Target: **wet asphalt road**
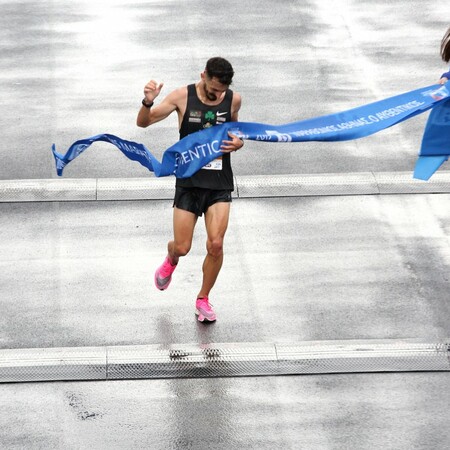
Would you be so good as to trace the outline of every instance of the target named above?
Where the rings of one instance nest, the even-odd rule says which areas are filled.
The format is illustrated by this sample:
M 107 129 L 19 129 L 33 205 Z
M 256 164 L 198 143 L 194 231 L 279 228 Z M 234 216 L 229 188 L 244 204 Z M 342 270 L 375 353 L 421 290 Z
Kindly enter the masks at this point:
M 223 55 L 233 63 L 236 74 L 232 87 L 244 97 L 239 120 L 280 124 L 345 110 L 393 95 L 435 83 L 446 68 L 439 58 L 439 42 L 448 24 L 449 6 L 420 1 L 315 1 L 249 2 L 229 1 L 213 5 L 200 1 L 101 1 L 79 0 L 69 2 L 1 1 L 0 36 L 3 112 L 0 118 L 2 141 L 0 179 L 56 177 L 50 146 L 54 142 L 63 153 L 73 141 L 102 133 L 110 133 L 143 143 L 158 156 L 178 139 L 175 116 L 149 129 L 139 129 L 135 125 L 144 85 L 151 77 L 165 82 L 161 96 L 180 86 L 197 81 L 207 59 L 213 55 Z M 364 140 L 336 143 L 268 144 L 251 142 L 234 159 L 235 174 L 322 173 L 413 170 L 426 118 L 424 114 Z M 99 144 L 65 170 L 65 177 L 144 177 L 150 174 L 138 164 L 127 160 L 111 145 Z
M 449 336 L 448 276 L 450 263 L 449 195 L 377 196 L 235 200 L 226 245 L 226 260 L 213 299 L 220 320 L 207 328 L 195 322 L 192 299 L 198 287 L 205 237 L 200 222 L 192 252 L 178 270 L 170 291 L 160 293 L 151 286 L 152 271 L 163 255 L 171 216 L 170 201 L 0 204 L 0 331 L 0 348 L 195 342 L 280 342 L 332 339 L 422 338 L 438 341 Z M 50 149 L 53 142 L 61 152 L 77 139 L 105 132 L 144 143 L 158 156 L 178 139 L 175 116 L 144 131 L 134 126 L 145 83 L 152 77 L 165 82 L 164 93 L 198 79 L 207 58 L 221 54 L 233 63 L 236 73 L 233 88 L 244 96 L 240 120 L 279 124 L 339 111 L 434 83 L 446 68 L 438 57 L 439 42 L 448 25 L 449 5 L 428 1 L 319 1 L 243 2 L 83 0 L 68 2 L 0 0 L 1 147 L 0 152 L 0 179 L 57 178 Z M 375 449 L 444 449 L 448 447 L 448 373 L 408 373 L 276 377 L 9 384 L 0 385 L 0 447 L 8 449 L 74 448 L 79 449 Z M 405 171 L 413 169 L 427 114 L 362 140 L 339 143 L 277 144 L 247 142 L 244 151 L 232 156 L 236 175 Z M 66 169 L 65 178 L 148 177 L 148 172 L 107 144 L 98 144 Z
M 10 348 L 226 342 L 297 342 L 306 340 L 423 338 L 434 343 L 448 338 L 449 224 L 448 194 L 254 199 L 234 200 L 224 266 L 212 297 L 219 320 L 208 327 L 195 321 L 194 301 L 199 282 L 205 236 L 201 223 L 197 228 L 191 253 L 180 263 L 169 290 L 162 292 L 153 288 L 152 273 L 164 255 L 171 213 L 170 201 L 14 203 L 0 205 L 2 252 L 1 347 Z M 449 436 L 447 424 L 448 373 L 363 374 L 235 378 L 9 384 L 1 385 L 0 441 L 4 448 L 112 448 L 191 449 L 380 448 L 405 449 L 446 448 Z

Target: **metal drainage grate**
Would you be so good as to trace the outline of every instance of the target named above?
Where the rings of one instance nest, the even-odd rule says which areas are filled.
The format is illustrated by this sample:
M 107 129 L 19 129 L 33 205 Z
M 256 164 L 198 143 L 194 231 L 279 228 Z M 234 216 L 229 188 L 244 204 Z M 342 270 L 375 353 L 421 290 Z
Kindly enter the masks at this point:
M 310 374 L 391 372 L 426 371 L 450 371 L 450 340 L 434 343 L 405 340 L 385 340 L 379 341 L 368 340 L 364 341 L 322 341 L 278 344 L 272 343 L 179 344 L 163 345 L 26 349 L 0 349 L 0 383 L 15 382 L 69 380 L 102 380 L 148 378 L 178 378 Z

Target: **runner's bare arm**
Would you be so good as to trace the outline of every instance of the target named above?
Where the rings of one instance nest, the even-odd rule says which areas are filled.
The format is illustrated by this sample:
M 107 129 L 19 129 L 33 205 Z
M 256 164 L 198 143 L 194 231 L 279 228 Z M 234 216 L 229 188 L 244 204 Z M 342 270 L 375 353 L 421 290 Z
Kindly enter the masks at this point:
M 234 93 L 231 108 L 231 120 L 234 121 L 238 121 L 238 115 L 241 105 L 241 98 L 240 94 L 236 93 Z
M 179 109 L 182 104 L 182 100 L 184 92 L 183 88 L 179 88 L 172 92 L 164 98 L 162 102 L 156 106 L 148 107 L 142 105 L 138 113 L 136 124 L 140 127 L 147 127 L 152 124 L 160 121 L 166 118 L 173 112 Z M 162 83 L 158 85 L 153 80 L 146 85 L 144 89 L 145 100 L 144 101 L 150 105 L 159 94 L 163 85 Z
M 233 134 L 229 132 L 228 134 L 231 139 L 229 140 L 223 140 L 220 148 L 223 153 L 230 153 L 238 150 L 243 147 L 244 141 Z M 231 108 L 231 118 L 233 122 L 238 121 L 238 115 L 241 105 L 241 97 L 238 93 L 234 93 Z

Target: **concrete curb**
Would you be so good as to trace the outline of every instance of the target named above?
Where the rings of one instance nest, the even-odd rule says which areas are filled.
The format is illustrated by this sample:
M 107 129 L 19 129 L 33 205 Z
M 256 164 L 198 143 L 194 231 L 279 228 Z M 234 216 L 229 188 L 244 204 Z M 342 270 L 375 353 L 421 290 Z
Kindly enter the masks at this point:
M 240 343 L 151 345 L 65 348 L 7 349 L 0 350 L 0 383 L 17 382 L 134 379 L 183 378 L 239 376 L 282 375 L 389 372 L 432 371 L 450 371 L 450 339 L 436 343 L 413 340 L 374 340 L 318 341 L 291 343 Z
M 412 172 L 370 172 L 327 174 L 252 175 L 235 177 L 234 198 L 296 197 L 309 196 L 369 195 L 396 194 L 450 193 L 450 171 L 437 172 L 429 182 L 412 179 Z M 161 178 L 152 178 L 82 179 L 66 179 L 0 180 L 0 202 L 26 202 L 71 201 L 123 200 L 153 200 L 172 199 L 174 192 L 174 181 L 173 177 Z

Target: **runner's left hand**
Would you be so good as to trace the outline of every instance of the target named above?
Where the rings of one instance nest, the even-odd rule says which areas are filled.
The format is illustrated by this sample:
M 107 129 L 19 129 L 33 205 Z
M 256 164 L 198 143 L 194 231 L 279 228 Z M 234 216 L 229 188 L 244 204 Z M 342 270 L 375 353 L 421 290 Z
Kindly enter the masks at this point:
M 243 147 L 244 143 L 243 140 L 238 137 L 230 132 L 228 132 L 228 136 L 232 139 L 230 140 L 223 140 L 220 148 L 223 153 L 230 153 L 234 151 L 236 151 Z

